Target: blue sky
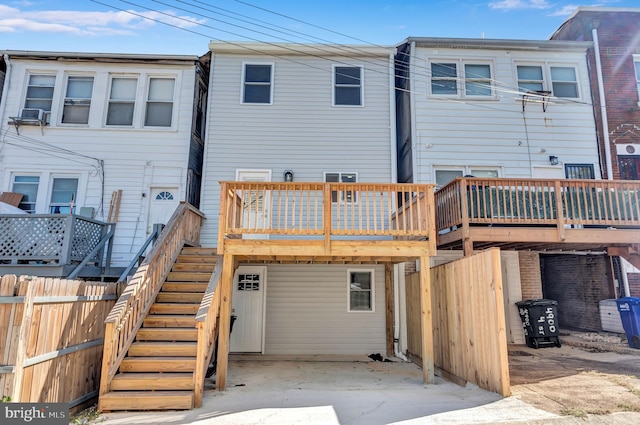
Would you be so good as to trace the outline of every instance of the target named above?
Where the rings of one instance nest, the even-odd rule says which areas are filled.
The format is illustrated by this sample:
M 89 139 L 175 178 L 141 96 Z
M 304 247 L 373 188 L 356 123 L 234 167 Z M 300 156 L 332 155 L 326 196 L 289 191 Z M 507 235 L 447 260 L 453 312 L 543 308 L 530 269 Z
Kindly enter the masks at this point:
M 57 0 L 0 0 L 0 50 L 20 50 L 137 53 L 204 54 L 210 39 L 241 41 L 267 41 L 396 44 L 409 36 L 469 38 L 546 39 L 579 6 L 624 7 L 640 8 L 639 0 L 594 0 L 584 3 L 579 0 L 367 0 L 336 1 L 278 0 Z

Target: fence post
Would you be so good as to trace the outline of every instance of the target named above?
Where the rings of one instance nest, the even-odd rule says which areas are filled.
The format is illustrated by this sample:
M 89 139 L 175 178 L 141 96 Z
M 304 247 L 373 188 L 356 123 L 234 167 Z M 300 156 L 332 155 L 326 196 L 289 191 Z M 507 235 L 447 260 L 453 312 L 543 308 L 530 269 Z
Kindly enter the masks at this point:
M 19 286 L 19 292 L 25 292 L 24 306 L 21 321 L 20 335 L 17 349 L 14 376 L 14 382 L 12 398 L 12 402 L 20 402 L 23 381 L 24 369 L 24 363 L 26 356 L 27 345 L 31 328 L 31 321 L 33 313 L 34 302 L 34 298 L 39 285 L 43 279 L 31 280 L 20 277 Z M 23 289 L 26 284 L 26 291 Z
M 65 227 L 64 233 L 63 244 L 61 248 L 60 256 L 59 265 L 65 265 L 70 264 L 72 245 L 73 247 L 72 240 L 74 236 L 74 230 L 75 218 L 73 215 L 69 215 L 64 218 L 65 223 L 64 227 Z

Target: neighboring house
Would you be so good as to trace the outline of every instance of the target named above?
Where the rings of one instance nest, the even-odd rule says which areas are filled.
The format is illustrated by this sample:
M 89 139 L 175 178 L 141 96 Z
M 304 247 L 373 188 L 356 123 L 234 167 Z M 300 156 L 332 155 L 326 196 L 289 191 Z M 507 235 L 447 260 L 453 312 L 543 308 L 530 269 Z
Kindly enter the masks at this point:
M 551 180 L 536 183 L 535 179 L 601 179 L 601 174 L 586 54 L 591 42 L 424 38 L 410 38 L 399 46 L 396 64 L 399 182 L 434 183 L 443 188 L 436 192 L 438 206 L 439 256 L 432 259 L 436 264 L 463 254 L 458 249 L 464 248 L 466 253 L 489 246 L 501 246 L 505 281 L 508 335 L 509 342 L 524 343 L 515 301 L 543 297 L 556 298 L 558 293 L 579 293 L 588 287 L 588 297 L 578 296 L 571 302 L 560 302 L 561 326 L 599 329 L 598 301 L 613 295 L 605 244 L 595 247 L 579 226 L 560 224 L 548 235 L 542 235 L 558 218 L 557 211 L 563 207 L 565 218 L 576 219 L 567 210 L 568 200 L 548 199 L 550 194 L 559 194 Z M 465 221 L 447 221 L 448 191 L 457 188 L 452 180 L 464 176 L 491 179 L 484 186 L 469 182 L 471 217 Z M 582 243 L 568 245 L 570 231 Z M 589 223 L 592 217 L 583 212 L 578 223 Z M 533 192 L 540 198 L 522 201 Z M 503 200 L 510 196 L 521 197 L 508 202 Z M 563 196 L 574 189 L 562 189 Z M 585 250 L 597 255 L 583 256 Z M 480 192 L 491 187 L 493 192 Z M 455 249 L 446 254 L 442 249 Z M 497 205 L 507 205 L 501 211 Z M 461 214 L 458 208 L 451 214 Z
M 20 208 L 33 214 L 77 214 L 100 221 L 107 221 L 110 210 L 117 220 L 111 265 L 120 268 L 131 261 L 152 230 L 153 223 L 166 223 L 180 201 L 186 201 L 198 206 L 199 202 L 207 92 L 209 54 L 202 57 L 193 56 L 5 51 L 6 75 L 0 113 L 0 191 L 23 193 Z M 3 245 L 0 257 L 23 255 L 19 261 L 23 265 L 29 262 L 29 252 L 18 253 L 19 247 Z M 120 200 L 111 196 L 121 190 Z
M 212 52 L 211 95 L 207 132 L 202 210 L 207 219 L 203 225 L 201 240 L 203 246 L 218 245 L 219 181 L 267 182 L 395 183 L 395 117 L 392 105 L 394 48 L 355 46 L 212 42 L 210 46 Z M 290 260 L 266 265 L 264 260 L 242 262 L 236 274 L 232 306 L 238 318 L 231 336 L 231 352 L 262 352 L 268 354 L 356 354 L 385 353 L 385 265 L 368 259 L 352 264 L 348 261 L 314 261 L 308 257 L 300 262 L 293 255 Z M 250 221 L 261 227 L 264 222 L 278 227 L 275 205 L 272 210 L 267 205 L 279 203 L 275 196 L 257 189 L 252 195 L 254 206 L 245 206 L 243 214 L 258 217 Z M 334 204 L 358 205 L 361 214 L 364 201 L 359 201 L 353 192 L 333 193 Z M 355 288 L 361 286 L 353 279 L 363 279 L 368 289 L 358 295 Z M 302 211 L 293 211 L 293 227 L 302 218 Z M 301 232 L 300 239 L 316 238 L 311 233 Z M 269 235 L 252 236 L 269 239 Z M 360 296 L 363 305 L 355 303 Z
M 640 9 L 589 7 L 579 7 L 573 15 L 567 19 L 550 38 L 554 40 L 581 40 L 594 42 L 594 46 L 589 48 L 587 52 L 589 62 L 594 111 L 598 132 L 598 144 L 603 157 L 603 172 L 606 177 L 623 180 L 640 180 L 640 39 L 637 35 L 640 31 Z M 631 296 L 640 296 L 640 271 L 624 260 L 620 272 L 616 271 L 616 275 L 621 277 Z M 640 258 L 637 248 L 634 252 L 636 258 Z

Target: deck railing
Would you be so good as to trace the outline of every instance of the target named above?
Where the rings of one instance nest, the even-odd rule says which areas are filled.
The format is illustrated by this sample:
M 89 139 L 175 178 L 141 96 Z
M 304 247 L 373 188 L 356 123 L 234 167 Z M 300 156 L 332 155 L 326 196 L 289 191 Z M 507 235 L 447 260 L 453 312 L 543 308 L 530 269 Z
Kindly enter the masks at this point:
M 7 262 L 14 264 L 36 261 L 64 265 L 80 262 L 92 251 L 107 233 L 108 229 L 108 224 L 82 216 L 57 214 L 13 214 L 0 216 L 0 261 Z M 93 260 L 100 262 L 102 251 Z
M 198 244 L 203 217 L 201 213 L 189 204 L 183 202 L 178 207 L 167 224 L 151 251 L 136 272 L 105 321 L 105 330 L 103 360 L 100 387 L 100 396 L 108 392 L 110 383 L 133 341 L 146 315 L 154 301 L 164 281 L 182 248 L 187 244 L 194 245 Z
M 552 179 L 504 179 L 458 178 L 435 192 L 437 231 L 472 224 L 554 225 L 560 227 L 567 225 L 590 225 L 608 227 L 640 227 L 640 182 L 630 181 Z
M 225 237 L 237 237 L 249 235 L 272 235 L 284 238 L 314 237 L 329 239 L 335 236 L 344 237 L 428 237 L 429 232 L 428 217 L 428 194 L 433 192 L 433 186 L 425 184 L 316 183 L 310 182 L 296 183 L 248 182 L 221 182 L 221 199 L 218 247 L 222 246 Z M 411 200 L 404 202 L 405 206 L 398 208 L 399 200 Z

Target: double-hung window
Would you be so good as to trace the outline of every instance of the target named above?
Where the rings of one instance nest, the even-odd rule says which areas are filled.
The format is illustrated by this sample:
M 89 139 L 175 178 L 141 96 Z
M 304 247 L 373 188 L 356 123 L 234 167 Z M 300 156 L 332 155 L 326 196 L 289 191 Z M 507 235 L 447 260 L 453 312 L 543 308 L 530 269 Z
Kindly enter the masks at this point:
M 164 127 L 171 127 L 175 85 L 175 78 L 155 78 L 153 77 L 149 79 L 149 86 L 147 94 L 145 121 L 145 126 Z
M 51 196 L 49 207 L 49 213 L 56 213 L 69 214 L 75 212 L 75 205 L 78 188 L 78 178 L 53 178 Z
M 450 61 L 436 62 L 431 62 L 431 95 L 439 95 L 456 96 L 466 98 L 490 97 L 493 96 L 493 87 L 491 71 L 491 65 L 488 63 L 479 63 L 471 61 L 455 60 Z
M 243 79 L 242 102 L 249 104 L 272 104 L 272 94 L 273 64 L 244 64 Z
M 457 63 L 431 63 L 431 93 L 435 95 L 454 95 L 458 94 L 457 85 Z
M 362 86 L 362 68 L 358 66 L 334 66 L 334 105 L 339 106 L 363 106 Z
M 491 67 L 487 64 L 464 64 L 465 76 L 465 96 L 491 96 L 492 94 Z
M 562 66 L 522 65 L 517 65 L 516 67 L 518 82 L 518 89 L 522 92 L 551 92 L 553 96 L 561 98 L 579 98 L 579 94 L 576 68 L 571 66 Z
M 107 113 L 106 124 L 116 126 L 133 126 L 133 121 L 138 80 L 136 77 L 113 77 L 111 81 L 110 93 Z
M 94 78 L 90 76 L 68 76 L 67 81 L 66 93 L 64 103 L 62 119 L 62 123 L 69 124 L 88 124 Z
M 38 192 L 40 177 L 31 175 L 13 175 L 12 191 L 24 195 L 18 207 L 23 210 L 32 213 L 36 213 L 36 203 Z
M 56 75 L 46 75 L 30 74 L 24 106 L 25 109 L 42 110 L 49 113 L 51 110 L 55 84 L 56 79 Z
M 337 173 L 325 173 L 325 182 L 346 183 L 357 183 L 357 173 L 335 172 Z M 337 202 L 356 203 L 356 195 L 353 191 L 349 190 L 342 190 L 340 191 L 332 191 L 332 202 L 336 203 Z
M 348 271 L 348 293 L 349 297 L 348 302 L 348 312 L 374 312 L 374 270 L 368 270 L 352 269 Z

